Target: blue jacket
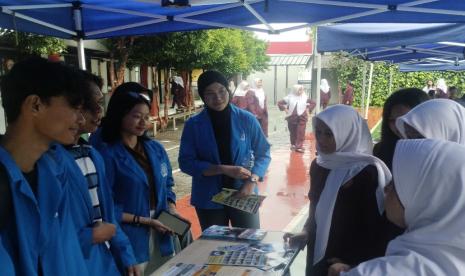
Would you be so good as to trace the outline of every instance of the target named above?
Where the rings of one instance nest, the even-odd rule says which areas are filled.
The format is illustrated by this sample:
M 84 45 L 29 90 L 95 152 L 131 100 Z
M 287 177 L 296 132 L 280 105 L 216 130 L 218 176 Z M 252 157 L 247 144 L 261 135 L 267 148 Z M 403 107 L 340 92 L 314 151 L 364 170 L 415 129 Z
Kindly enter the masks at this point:
M 7 151 L 0 146 L 0 161 L 7 171 L 9 177 L 13 200 L 14 215 L 15 223 L 9 223 L 1 234 L 3 243 L 15 266 L 16 275 L 38 275 L 37 271 L 39 260 L 43 271 L 43 275 L 88 275 L 84 259 L 80 249 L 75 227 L 72 220 L 69 203 L 66 194 L 66 188 L 69 183 L 59 181 L 63 176 L 64 172 L 54 159 L 45 153 L 36 164 L 38 187 L 37 185 L 38 200 L 18 167 Z
M 4 247 L 0 238 L 0 263 L 1 271 L 3 276 L 13 276 L 15 275 L 14 266 L 11 257 Z
M 119 261 L 120 269 L 137 264 L 136 262 L 132 248 L 128 238 L 119 225 L 115 218 L 112 194 L 109 188 L 105 174 L 105 165 L 101 156 L 94 148 L 90 149 L 90 157 L 94 164 L 98 178 L 98 195 L 103 221 L 116 225 L 116 234 L 110 241 L 111 252 L 107 247 L 105 243 L 95 244 L 92 243 L 93 230 L 93 208 L 91 199 L 89 193 L 87 181 L 73 157 L 69 152 L 60 145 L 56 145 L 56 150 L 57 156 L 65 167 L 66 175 L 70 182 L 68 193 L 72 216 L 77 229 L 80 244 L 88 269 L 90 275 L 121 275 L 115 263 L 115 259 Z M 112 252 L 115 256 L 114 260 Z
M 220 209 L 224 206 L 213 202 L 210 200 L 214 195 L 220 192 L 222 188 L 222 175 L 210 176 L 205 176 L 201 173 L 214 164 L 218 165 L 221 164 L 215 137 L 210 118 L 205 108 L 202 112 L 192 117 L 185 123 L 182 135 L 179 156 L 179 165 L 181 170 L 187 174 L 192 176 L 192 189 L 191 204 L 197 208 L 206 209 Z M 251 169 L 252 173 L 257 175 L 261 178 L 263 178 L 271 160 L 270 153 L 270 146 L 266 139 L 256 118 L 251 113 L 242 110 L 230 104 L 231 110 L 231 154 L 234 165 L 247 167 L 250 162 L 250 157 L 253 153 L 254 159 L 253 166 Z M 236 180 L 233 188 L 240 189 L 244 181 Z
M 112 189 L 115 203 L 115 215 L 118 221 L 122 221 L 122 213 L 125 212 L 146 217 L 150 217 L 150 205 L 149 184 L 145 173 L 133 157 L 124 146 L 122 142 L 117 142 L 101 148 L 101 153 L 104 158 L 106 166 L 107 176 Z M 143 144 L 151 165 L 155 183 L 155 193 L 157 201 L 156 212 L 155 216 L 158 216 L 162 210 L 168 210 L 168 200 L 176 203 L 176 198 L 172 188 L 174 184 L 171 167 L 167 154 L 162 145 L 155 141 L 151 140 L 145 140 Z M 137 262 L 141 263 L 149 260 L 149 237 L 150 233 L 148 227 L 138 226 L 131 224 L 122 223 L 121 226 L 128 237 L 135 253 Z M 174 253 L 172 238 L 170 235 L 160 235 L 160 250 L 163 257 Z

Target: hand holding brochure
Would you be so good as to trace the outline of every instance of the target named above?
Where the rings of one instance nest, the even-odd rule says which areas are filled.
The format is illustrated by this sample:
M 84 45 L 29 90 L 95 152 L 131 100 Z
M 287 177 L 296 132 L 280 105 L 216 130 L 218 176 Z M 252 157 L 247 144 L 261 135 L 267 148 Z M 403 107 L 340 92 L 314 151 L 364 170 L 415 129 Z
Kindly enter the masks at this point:
M 238 190 L 223 188 L 221 192 L 212 197 L 212 201 L 221 204 L 237 209 L 250 213 L 255 214 L 258 210 L 262 202 L 267 196 L 262 195 L 258 195 L 252 194 L 246 197 L 242 198 L 235 198 L 235 194 Z

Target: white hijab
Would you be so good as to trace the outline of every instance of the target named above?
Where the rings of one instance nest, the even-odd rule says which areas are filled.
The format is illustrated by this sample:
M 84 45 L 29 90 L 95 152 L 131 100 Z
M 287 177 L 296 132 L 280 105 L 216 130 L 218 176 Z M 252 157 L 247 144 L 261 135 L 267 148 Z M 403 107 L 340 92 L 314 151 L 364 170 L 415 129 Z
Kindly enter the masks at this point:
M 234 96 L 238 96 L 241 97 L 246 95 L 246 94 L 249 90 L 249 85 L 247 81 L 241 81 L 241 82 L 236 89 L 234 93 Z
M 174 82 L 178 84 L 179 85 L 184 88 L 184 83 L 182 77 L 178 76 L 175 76 L 174 78 Z
M 407 138 L 405 131 L 405 123 L 412 127 L 425 138 L 447 140 L 465 145 L 465 108 L 455 101 L 447 99 L 434 99 L 422 103 L 411 110 L 403 116 L 399 117 L 396 121 L 396 126 L 403 138 Z
M 317 228 L 313 263 L 315 264 L 323 258 L 326 250 L 331 224 L 332 215 L 339 190 L 346 182 L 355 176 L 368 165 L 373 165 L 377 168 L 378 174 L 378 182 L 379 186 L 376 193 L 376 196 L 380 213 L 384 212 L 384 196 L 383 189 L 391 180 L 391 173 L 385 164 L 379 159 L 372 155 L 372 138 L 365 120 L 350 106 L 338 104 L 329 107 L 314 117 L 313 122 L 315 126 L 315 118 L 322 120 L 332 131 L 336 144 L 336 152 L 329 154 L 319 153 L 316 161 L 318 165 L 331 170 L 328 176 L 315 211 L 315 217 Z
M 263 110 L 265 107 L 265 92 L 263 88 L 261 86 L 259 89 L 257 83 L 262 80 L 260 78 L 256 78 L 254 81 L 254 87 L 255 95 L 257 98 L 260 106 Z
M 302 87 L 304 86 L 300 85 L 297 84 L 293 86 L 293 92 L 286 96 L 284 99 L 288 105 L 288 111 L 286 115 L 286 117 L 291 116 L 295 108 L 297 108 L 297 115 L 299 116 L 306 112 L 307 108 L 307 103 L 308 97 L 305 92 L 299 95 L 299 91 L 304 88 Z
M 419 140 L 400 140 L 397 145 L 393 160 L 393 172 L 395 185 L 399 198 L 405 209 L 405 221 L 408 226 L 406 232 L 389 243 L 385 257 L 374 259 L 363 263 L 348 272 L 340 275 L 371 275 L 440 276 L 465 275 L 465 147 L 452 142 L 436 140 L 421 139 Z
M 330 87 L 326 79 L 321 79 L 320 86 L 320 90 L 324 93 L 328 93 L 330 89 Z
M 442 92 L 446 93 L 448 92 L 448 88 L 444 79 L 443 78 L 439 78 L 441 79 L 438 79 L 437 83 L 436 88 L 442 90 Z

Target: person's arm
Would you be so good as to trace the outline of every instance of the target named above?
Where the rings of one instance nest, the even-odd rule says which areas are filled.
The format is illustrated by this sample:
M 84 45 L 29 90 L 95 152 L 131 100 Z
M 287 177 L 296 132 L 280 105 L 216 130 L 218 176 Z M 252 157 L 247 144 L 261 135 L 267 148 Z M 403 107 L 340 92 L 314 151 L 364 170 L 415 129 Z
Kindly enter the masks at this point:
M 311 99 L 309 99 L 307 100 L 307 104 L 308 112 L 311 113 L 313 111 L 316 106 L 316 102 Z
M 167 168 L 167 178 L 166 183 L 167 197 L 168 201 L 173 202 L 171 203 L 176 203 L 176 195 L 173 190 L 173 188 L 175 184 L 174 179 L 172 173 L 172 168 L 166 150 L 160 145 L 163 157 L 163 159 L 162 163 L 166 164 Z
M 100 182 L 99 181 L 100 196 L 99 198 L 101 207 L 103 205 L 103 212 L 105 215 L 105 219 L 116 227 L 115 234 L 110 241 L 111 245 L 110 249 L 113 255 L 118 256 L 126 269 L 132 269 L 137 263 L 131 244 L 127 236 L 121 228 L 120 224 L 115 217 L 115 212 L 114 203 L 111 190 L 107 181 L 108 180 L 104 161 L 100 154 L 96 152 L 93 159 L 94 163 L 96 166 Z
M 211 167 L 216 165 L 206 161 L 200 160 L 197 154 L 197 147 L 195 141 L 195 134 L 194 124 L 190 119 L 185 123 L 181 138 L 179 154 L 178 161 L 181 171 L 193 177 L 201 177 L 202 175 L 209 176 L 205 173 L 208 169 L 213 170 Z
M 173 231 L 158 220 L 157 219 L 153 219 L 149 217 L 139 216 L 134 214 L 128 213 L 123 213 L 122 219 L 123 223 L 131 224 L 137 226 L 143 226 L 152 228 L 162 234 L 173 234 Z
M 251 173 L 246 169 L 238 166 L 215 164 L 205 161 L 203 161 L 198 158 L 195 140 L 195 133 L 193 124 L 188 121 L 185 125 L 181 138 L 180 150 L 178 160 L 181 171 L 193 177 L 207 176 L 226 175 L 236 179 L 244 179 L 250 177 Z

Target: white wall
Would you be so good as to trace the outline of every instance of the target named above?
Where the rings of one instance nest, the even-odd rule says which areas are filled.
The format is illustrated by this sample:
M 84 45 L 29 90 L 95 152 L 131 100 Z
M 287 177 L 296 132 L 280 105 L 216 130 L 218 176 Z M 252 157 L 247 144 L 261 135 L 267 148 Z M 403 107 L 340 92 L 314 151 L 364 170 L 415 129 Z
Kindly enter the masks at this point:
M 290 89 L 293 85 L 298 83 L 298 77 L 299 73 L 305 70 L 305 66 L 288 66 L 288 82 L 286 88 L 286 66 L 276 66 L 277 73 L 276 75 L 277 101 L 281 100 L 285 96 L 289 93 Z M 269 106 L 274 104 L 274 89 L 275 85 L 274 81 L 275 73 L 275 66 L 270 66 L 267 71 L 263 72 L 256 72 L 250 75 L 246 80 L 253 86 L 254 78 L 261 78 L 263 81 L 263 87 L 266 93 L 267 97 L 267 102 Z

